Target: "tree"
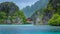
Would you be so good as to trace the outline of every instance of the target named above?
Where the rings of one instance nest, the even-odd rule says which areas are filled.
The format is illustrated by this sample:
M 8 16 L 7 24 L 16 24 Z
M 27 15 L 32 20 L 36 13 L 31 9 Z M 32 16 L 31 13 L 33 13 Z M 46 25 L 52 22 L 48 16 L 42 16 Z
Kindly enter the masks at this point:
M 4 12 L 0 12 L 0 24 L 3 24 L 5 19 L 7 18 L 6 15 L 6 13 Z
M 2 22 L 4 22 L 5 21 L 5 24 L 12 24 L 14 19 L 16 19 L 16 17 L 22 19 L 22 21 L 23 23 L 26 23 L 26 18 L 24 14 L 23 11 L 19 10 L 19 7 L 16 4 L 12 2 L 3 2 L 3 3 L 0 3 L 0 21 L 3 24 Z M 9 20 L 9 21 L 8 20 Z M 8 23 L 9 22 L 9 23 Z
M 50 20 L 48 22 L 49 25 L 60 26 L 60 15 L 58 14 L 54 14 Z
M 0 3 L 0 11 L 1 11 L 5 12 L 7 16 L 14 14 L 14 12 L 18 11 L 19 9 L 17 5 L 15 3 L 11 2 L 2 2 L 4 3 Z
M 60 15 L 60 4 L 58 2 L 57 7 L 58 5 L 57 9 L 57 13 L 59 13 Z
M 18 18 L 22 19 L 23 24 L 27 23 L 26 22 L 26 18 L 23 11 L 19 10 L 21 11 L 17 11 L 14 15 L 20 17 Z
M 15 12 L 19 11 L 19 9 L 17 5 L 15 3 L 11 2 L 2 2 L 4 3 L 0 3 L 0 12 L 2 12 L 6 13 L 6 17 L 8 17 L 4 20 L 10 20 L 11 17 L 8 16 L 13 16 Z M 8 21 L 5 22 L 8 23 Z
M 50 3 L 48 6 L 48 10 L 53 10 L 53 7 Z

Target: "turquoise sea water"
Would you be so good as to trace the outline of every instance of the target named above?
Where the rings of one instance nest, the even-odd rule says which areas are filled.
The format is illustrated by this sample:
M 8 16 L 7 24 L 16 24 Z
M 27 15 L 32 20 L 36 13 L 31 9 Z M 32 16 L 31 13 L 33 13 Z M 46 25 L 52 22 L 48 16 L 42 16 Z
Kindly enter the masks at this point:
M 42 25 L 37 26 L 31 25 L 0 25 L 0 34 L 60 34 L 60 26 L 54 26 Z

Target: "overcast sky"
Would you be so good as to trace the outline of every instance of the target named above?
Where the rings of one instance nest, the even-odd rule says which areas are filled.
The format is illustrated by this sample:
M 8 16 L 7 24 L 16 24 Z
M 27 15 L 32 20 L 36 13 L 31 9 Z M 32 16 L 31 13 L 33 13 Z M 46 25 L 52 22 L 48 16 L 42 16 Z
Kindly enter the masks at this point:
M 8 2 L 6 1 L 11 2 L 17 3 L 15 4 L 18 5 L 20 9 L 21 9 L 27 6 L 30 6 L 39 0 L 0 0 L 0 4 L 2 2 Z

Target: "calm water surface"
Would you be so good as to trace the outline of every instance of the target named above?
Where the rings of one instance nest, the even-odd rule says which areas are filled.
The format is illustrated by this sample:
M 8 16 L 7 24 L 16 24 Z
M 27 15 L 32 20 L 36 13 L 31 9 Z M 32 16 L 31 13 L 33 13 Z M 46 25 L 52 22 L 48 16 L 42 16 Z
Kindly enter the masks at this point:
M 55 26 L 43 25 L 37 25 L 39 26 L 35 25 L 0 25 L 0 34 L 60 34 L 60 26 Z

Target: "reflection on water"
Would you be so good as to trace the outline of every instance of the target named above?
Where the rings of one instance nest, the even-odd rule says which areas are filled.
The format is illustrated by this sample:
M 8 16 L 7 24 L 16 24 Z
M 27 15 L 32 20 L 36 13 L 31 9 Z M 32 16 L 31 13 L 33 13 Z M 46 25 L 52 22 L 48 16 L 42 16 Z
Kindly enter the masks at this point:
M 55 26 L 43 25 L 37 26 L 39 25 L 0 25 L 0 34 L 59 34 L 60 32 L 60 26 Z

